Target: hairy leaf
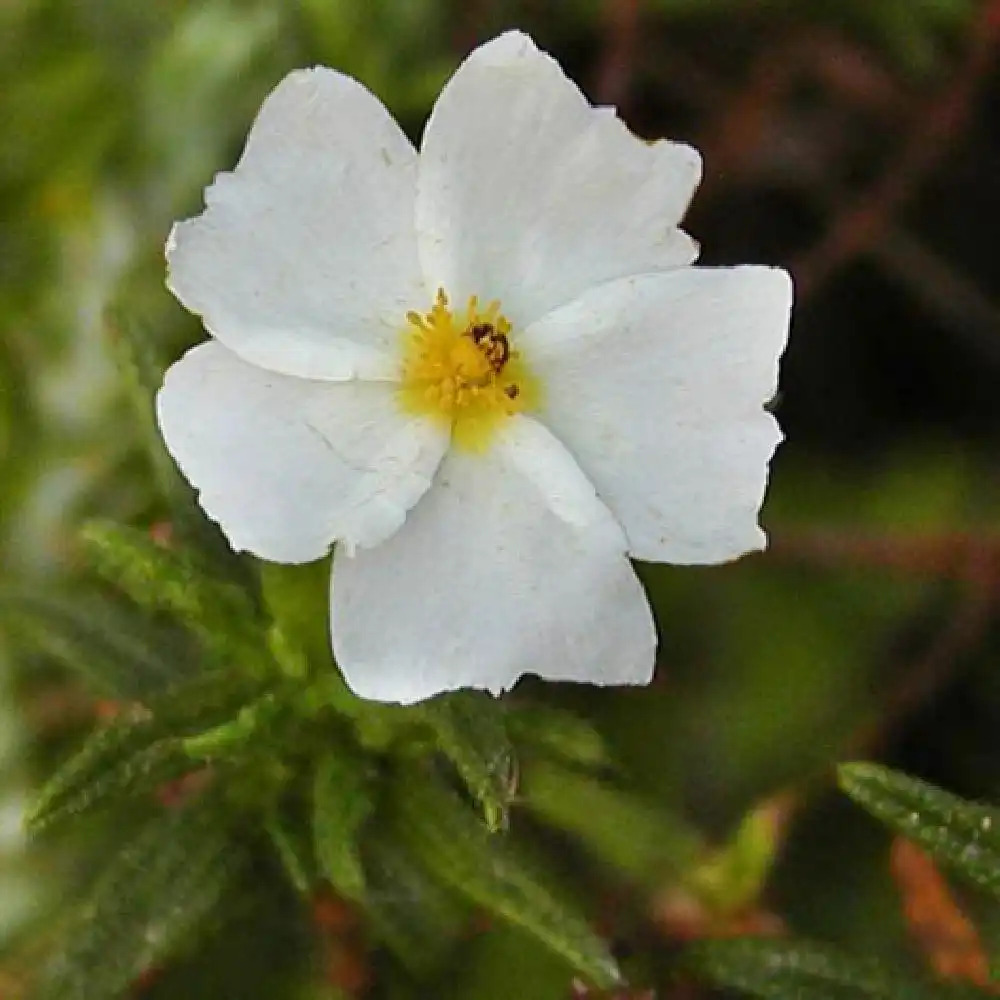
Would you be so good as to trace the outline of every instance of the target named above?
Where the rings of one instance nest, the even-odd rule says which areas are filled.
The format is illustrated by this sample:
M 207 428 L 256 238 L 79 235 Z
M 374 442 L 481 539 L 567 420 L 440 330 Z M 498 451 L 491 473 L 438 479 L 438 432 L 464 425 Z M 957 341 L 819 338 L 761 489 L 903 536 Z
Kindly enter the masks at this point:
M 552 762 L 533 760 L 526 762 L 521 775 L 520 792 L 525 806 L 549 824 L 570 831 L 579 838 L 601 859 L 628 873 L 637 880 L 659 882 L 665 875 L 685 873 L 694 863 L 702 846 L 698 837 L 682 820 L 590 776 Z
M 395 835 L 375 827 L 365 839 L 362 849 L 367 884 L 364 905 L 373 933 L 407 969 L 419 976 L 425 976 L 442 964 L 470 923 L 470 908 L 464 899 L 429 873 Z
M 480 692 L 464 691 L 441 696 L 421 705 L 419 711 L 433 731 L 438 748 L 453 764 L 473 795 L 482 805 L 488 827 L 495 831 L 506 826 L 508 805 L 512 795 L 512 781 L 515 765 L 514 750 L 506 730 L 503 707 L 496 700 Z
M 922 847 L 939 862 L 980 888 L 1000 897 L 1000 810 L 981 804 L 967 801 L 920 780 L 875 764 L 853 763 L 842 765 L 838 771 L 838 779 L 843 790 L 880 820 Z
M 98 730 L 79 753 L 68 762 L 43 789 L 27 820 L 26 826 L 32 835 L 38 835 L 68 819 L 82 815 L 105 805 L 139 795 L 153 795 L 159 787 L 192 771 L 194 766 L 180 739 L 172 738 L 150 741 L 151 731 L 146 727 L 123 727 L 113 724 Z
M 83 675 L 105 695 L 134 699 L 161 689 L 192 667 L 178 637 L 153 628 L 134 614 L 101 597 L 81 594 L 70 600 L 67 596 L 26 590 L 0 592 L 0 612 L 32 646 Z
M 455 793 L 429 773 L 413 770 L 402 775 L 395 788 L 394 802 L 399 834 L 421 862 L 439 879 L 477 904 L 520 927 L 568 961 L 580 975 L 602 989 L 621 983 L 621 975 L 608 947 L 571 905 L 561 900 L 524 861 L 504 834 L 492 834 Z
M 362 827 L 372 812 L 373 804 L 364 762 L 353 755 L 337 749 L 325 754 L 318 765 L 313 784 L 313 833 L 316 856 L 323 874 L 338 891 L 348 898 L 362 898 L 365 880 L 358 849 L 358 840 Z
M 262 639 L 263 629 L 258 612 L 248 592 L 240 586 L 211 577 L 186 554 L 159 546 L 144 532 L 127 526 L 93 521 L 84 528 L 81 537 L 97 571 L 145 608 L 172 613 L 199 637 L 206 651 L 225 661 L 239 655 L 248 666 L 258 661 L 267 648 Z
M 262 689 L 261 681 L 215 670 L 179 684 L 141 706 L 126 706 L 120 716 L 94 731 L 79 752 L 68 761 L 43 788 L 28 818 L 30 832 L 37 834 L 70 817 L 138 795 L 151 794 L 165 782 L 198 769 L 185 745 L 185 737 L 226 721 Z
M 308 837 L 302 835 L 306 825 L 298 815 L 288 815 L 278 806 L 265 819 L 265 830 L 292 885 L 301 897 L 307 897 L 312 893 L 316 882 L 316 865 L 313 854 L 313 847 Z
M 601 735 L 587 722 L 575 715 L 562 709 L 540 704 L 516 704 L 507 715 L 507 729 L 515 745 L 544 756 L 548 756 L 584 767 L 597 767 L 608 764 L 610 760 L 608 749 Z
M 699 978 L 721 988 L 730 989 L 761 1000 L 933 1000 L 956 995 L 950 992 L 939 992 L 928 984 L 915 982 L 904 974 L 890 971 L 870 959 L 844 955 L 835 949 L 810 943 L 767 939 L 736 938 L 702 942 L 685 952 L 684 965 Z
M 34 1000 L 114 1000 L 128 995 L 136 979 L 153 966 L 160 964 L 191 942 L 237 879 L 247 860 L 243 848 L 231 838 L 226 814 L 211 794 L 182 808 L 169 809 L 153 819 L 112 861 L 62 936 L 62 946 L 52 956 L 41 978 Z

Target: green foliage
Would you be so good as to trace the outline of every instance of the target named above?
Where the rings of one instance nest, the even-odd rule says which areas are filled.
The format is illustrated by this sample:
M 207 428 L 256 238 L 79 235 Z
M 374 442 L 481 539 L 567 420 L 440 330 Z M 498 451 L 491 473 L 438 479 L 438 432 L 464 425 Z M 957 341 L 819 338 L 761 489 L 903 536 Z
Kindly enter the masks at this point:
M 35 835 L 70 818 L 138 796 L 152 797 L 164 783 L 196 770 L 200 762 L 193 758 L 186 737 L 223 723 L 263 689 L 260 680 L 226 672 L 210 672 L 178 684 L 149 700 L 145 706 L 127 705 L 115 720 L 97 729 L 78 752 L 48 782 L 37 797 L 28 820 L 29 828 Z
M 418 711 L 432 729 L 438 750 L 451 761 L 473 795 L 482 805 L 487 825 L 491 831 L 501 830 L 507 823 L 507 809 L 512 796 L 515 760 L 514 749 L 509 737 L 503 712 L 494 699 L 481 692 L 460 692 L 441 696 L 422 705 Z
M 233 583 L 212 578 L 185 553 L 158 545 L 144 532 L 121 525 L 94 522 L 84 528 L 81 538 L 96 570 L 130 596 L 137 604 L 150 610 L 167 612 L 177 617 L 198 636 L 206 650 L 221 661 L 231 660 L 237 652 L 247 668 L 260 659 L 261 628 L 257 609 L 245 589 Z
M 90 895 L 61 934 L 62 946 L 51 957 L 32 1000 L 111 1000 L 126 996 L 139 976 L 197 941 L 220 904 L 237 883 L 247 861 L 246 849 L 232 836 L 233 816 L 210 792 L 202 797 L 154 816 L 108 865 Z
M 403 4 L 390 0 L 374 0 L 361 4 L 348 0 L 298 0 L 296 5 L 304 34 L 319 58 L 331 65 L 338 66 L 365 82 L 402 116 L 423 117 L 451 69 L 449 60 L 441 53 L 451 19 L 445 6 L 437 0 L 416 0 Z
M 330 560 L 324 559 L 305 565 L 284 565 L 266 562 L 259 564 L 258 569 L 263 602 L 273 622 L 279 623 L 287 645 L 298 649 L 314 665 L 328 665 L 332 656 L 328 622 L 329 612 Z
M 72 598 L 63 594 L 23 589 L 12 592 L 0 592 L 0 613 L 8 627 L 26 647 L 39 651 L 85 677 L 100 694 L 129 699 L 139 699 L 166 686 L 189 671 L 194 657 L 178 635 L 155 627 L 119 604 L 101 596 L 78 592 Z
M 712 852 L 689 872 L 686 882 L 702 901 L 714 911 L 724 914 L 737 912 L 753 904 L 760 896 L 776 858 L 777 842 L 773 809 L 768 802 L 762 807 L 747 814 L 736 830 L 730 841 Z
M 341 894 L 352 899 L 363 899 L 365 882 L 358 844 L 359 836 L 374 807 L 370 785 L 371 779 L 364 762 L 355 755 L 335 748 L 324 755 L 317 764 L 313 787 L 313 832 L 316 856 L 322 873 Z
M 879 819 L 926 850 L 937 860 L 981 889 L 1000 897 L 1000 810 L 981 804 L 969 802 L 920 780 L 875 764 L 853 763 L 841 765 L 838 771 L 839 782 L 844 791 Z
M 300 816 L 295 812 L 286 813 L 279 802 L 263 821 L 264 829 L 291 885 L 301 898 L 308 898 L 314 890 L 318 880 L 312 840 Z
M 517 704 L 516 709 L 507 716 L 506 724 L 509 735 L 514 744 L 527 753 L 547 757 L 552 757 L 586 768 L 607 765 L 612 760 L 606 742 L 594 726 L 568 711 L 548 705 L 527 702 Z
M 168 782 L 190 773 L 193 766 L 181 739 L 169 738 L 150 741 L 148 733 L 138 726 L 122 726 L 114 724 L 99 730 L 75 756 L 43 787 L 26 821 L 29 832 L 38 835 L 55 826 L 105 805 L 120 805 L 122 800 L 135 796 L 152 795 Z
M 362 846 L 366 885 L 364 910 L 374 935 L 410 973 L 422 981 L 440 969 L 460 940 L 468 935 L 471 920 L 470 907 L 460 896 L 421 863 L 416 853 L 401 836 L 374 822 Z
M 557 763 L 531 759 L 522 770 L 521 789 L 524 805 L 543 820 L 557 828 L 570 831 L 600 858 L 636 879 L 651 885 L 660 885 L 665 878 L 678 877 L 690 870 L 702 849 L 699 837 L 680 819 L 604 782 Z
M 449 984 L 451 988 L 442 990 L 435 1000 L 512 1000 L 569 1000 L 573 995 L 568 986 L 573 982 L 573 969 L 563 958 L 540 945 L 535 937 L 512 925 L 495 925 L 483 933 L 468 936 L 462 947 L 462 961 Z M 636 997 L 646 1000 L 642 991 L 590 992 L 586 1000 L 605 1000 Z
M 834 949 L 810 943 L 763 939 L 743 938 L 703 942 L 687 950 L 684 965 L 701 980 L 762 1000 L 945 1000 L 972 994 L 935 987 L 915 981 L 907 975 L 888 970 L 873 960 L 843 954 Z
M 429 772 L 409 768 L 398 777 L 392 795 L 395 822 L 417 859 L 437 877 L 476 904 L 522 928 L 569 962 L 580 975 L 598 987 L 608 988 L 621 982 L 620 971 L 605 943 L 593 932 L 572 906 L 562 901 L 519 853 L 511 840 L 487 830 L 457 795 Z

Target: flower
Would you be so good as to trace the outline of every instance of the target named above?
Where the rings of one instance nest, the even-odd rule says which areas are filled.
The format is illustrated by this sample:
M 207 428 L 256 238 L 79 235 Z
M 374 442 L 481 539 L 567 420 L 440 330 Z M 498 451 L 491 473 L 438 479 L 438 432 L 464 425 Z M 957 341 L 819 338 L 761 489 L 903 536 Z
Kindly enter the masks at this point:
M 787 333 L 792 287 L 785 271 L 762 267 L 694 268 L 697 246 L 678 226 L 700 177 L 700 156 L 687 145 L 634 138 L 610 108 L 592 107 L 555 62 L 522 33 L 509 32 L 473 51 L 442 90 L 428 122 L 419 154 L 376 98 L 352 78 L 322 67 L 293 72 L 265 99 L 235 170 L 218 175 L 206 193 L 204 214 L 176 225 L 168 239 L 169 287 L 212 335 L 169 369 L 156 405 L 167 446 L 234 547 L 284 564 L 316 560 L 334 545 L 331 625 L 334 656 L 352 689 L 365 698 L 407 703 L 458 687 L 506 690 L 524 673 L 603 684 L 641 684 L 651 678 L 657 640 L 650 609 L 628 558 L 686 564 L 717 563 L 765 546 L 757 515 L 780 430 L 762 405 L 772 397 Z

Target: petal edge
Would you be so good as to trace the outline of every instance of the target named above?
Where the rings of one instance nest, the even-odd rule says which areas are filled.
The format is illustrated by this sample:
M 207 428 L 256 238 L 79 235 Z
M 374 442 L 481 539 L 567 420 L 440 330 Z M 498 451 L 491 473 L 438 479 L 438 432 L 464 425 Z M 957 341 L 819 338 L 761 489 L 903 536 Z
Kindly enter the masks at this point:
M 537 424 L 484 455 L 448 454 L 431 489 L 412 512 L 405 526 L 382 546 L 350 556 L 338 549 L 334 557 L 331 618 L 335 656 L 350 686 L 361 696 L 381 701 L 412 703 L 444 691 L 471 686 L 500 694 L 528 672 L 552 680 L 584 681 L 597 684 L 645 684 L 652 674 L 657 637 L 647 600 L 624 553 L 624 536 L 562 447 Z M 557 482 L 565 492 L 554 505 L 546 492 Z M 534 458 L 514 455 L 522 448 L 545 449 Z

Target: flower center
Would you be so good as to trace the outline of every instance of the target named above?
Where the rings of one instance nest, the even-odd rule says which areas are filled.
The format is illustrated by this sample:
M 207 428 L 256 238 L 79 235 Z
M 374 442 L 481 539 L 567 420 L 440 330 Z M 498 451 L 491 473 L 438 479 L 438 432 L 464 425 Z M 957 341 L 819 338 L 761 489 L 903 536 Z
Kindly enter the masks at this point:
M 439 288 L 434 305 L 425 315 L 409 311 L 403 337 L 403 358 L 400 401 L 406 412 L 432 416 L 450 424 L 455 445 L 472 450 L 484 450 L 498 425 L 510 415 L 536 407 L 539 401 L 539 382 L 528 369 L 520 353 L 511 347 L 511 324 L 500 312 L 500 302 L 494 301 L 481 309 L 477 297 L 471 297 L 463 313 L 452 312 L 445 290 Z

